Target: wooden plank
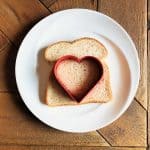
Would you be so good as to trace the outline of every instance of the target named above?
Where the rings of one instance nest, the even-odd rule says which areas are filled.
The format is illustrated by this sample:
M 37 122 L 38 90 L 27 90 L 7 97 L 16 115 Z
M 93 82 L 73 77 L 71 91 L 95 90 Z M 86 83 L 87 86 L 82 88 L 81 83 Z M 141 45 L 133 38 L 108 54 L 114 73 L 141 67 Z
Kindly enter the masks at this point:
M 144 72 L 147 72 L 147 29 L 146 31 L 147 25 L 147 1 L 145 0 L 101 0 L 100 2 L 99 0 L 99 5 L 98 7 L 99 11 L 100 11 L 113 18 L 121 24 L 127 31 L 131 36 L 136 45 L 138 52 L 140 60 L 141 73 L 141 77 L 139 87 L 136 96 L 137 100 L 143 105 L 146 110 L 147 108 L 147 74 Z
M 53 12 L 55 12 L 61 10 L 73 8 L 83 8 L 92 9 L 96 10 L 97 6 L 97 0 L 68 0 L 70 1 L 66 0 L 59 0 L 55 1 L 47 0 L 42 0 L 45 5 Z
M 148 0 L 148 20 L 150 23 L 150 0 Z
M 148 88 L 148 144 L 150 148 L 150 88 Z M 150 87 L 150 29 L 148 32 L 148 87 Z
M 0 133 L 0 144 L 6 144 L 6 143 L 10 144 L 14 144 L 35 145 L 68 145 L 73 146 L 77 145 L 82 146 L 110 146 L 105 141 L 96 131 L 82 134 L 75 134 L 64 132 L 59 131 L 51 128 L 45 125 L 38 120 L 34 117 L 32 115 L 27 109 L 24 105 L 20 97 L 15 94 L 11 93 L 0 93 L 0 126 L 1 124 Z
M 17 45 L 18 45 L 24 36 L 31 27 L 42 18 L 50 13 L 39 1 L 35 0 L 18 0 L 20 1 L 12 0 L 0 0 L 0 28 L 9 38 L 12 41 Z
M 0 31 L 0 51 L 1 51 L 6 47 L 9 42 L 8 38 L 1 32 L 3 31 Z
M 133 102 L 132 104 L 122 117 L 110 125 L 100 130 L 99 131 L 112 146 L 145 146 L 146 148 L 147 144 L 146 121 L 146 111 L 140 106 L 138 102 L 134 101 Z
M 10 39 L 10 40 L 14 42 L 14 44 L 18 45 L 24 35 L 28 30 L 31 26 L 43 17 L 49 14 L 49 11 L 39 2 L 35 0 L 27 1 L 22 0 L 18 1 L 12 0 L 13 1 L 5 0 L 1 0 L 0 3 L 0 28 L 3 32 L 0 31 L 0 91 L 12 91 L 16 90 L 15 77 L 14 73 L 15 69 L 15 59 L 17 54 L 17 50 L 14 45 L 10 43 L 8 39 L 3 33 L 4 32 Z
M 15 91 L 17 90 L 15 80 L 15 62 L 17 51 L 17 49 L 10 43 L 5 42 L 7 43 L 2 46 L 4 47 L 2 51 L 0 51 L 0 92 L 5 91 Z M 6 39 L 5 41 L 7 41 Z
M 119 147 L 88 147 L 72 146 L 73 147 L 69 146 L 0 146 L 0 150 L 27 150 L 25 149 L 32 150 L 146 150 L 146 148 L 139 148 L 137 147 L 138 148 L 134 147 L 130 148 L 126 147 L 127 148 Z

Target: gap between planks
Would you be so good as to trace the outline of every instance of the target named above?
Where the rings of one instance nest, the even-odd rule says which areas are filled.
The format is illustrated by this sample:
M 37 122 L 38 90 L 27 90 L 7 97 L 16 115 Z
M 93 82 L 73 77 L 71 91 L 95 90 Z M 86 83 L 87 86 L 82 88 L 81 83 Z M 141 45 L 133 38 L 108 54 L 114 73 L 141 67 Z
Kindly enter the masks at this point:
M 134 100 L 144 109 L 147 113 L 147 109 L 138 101 L 136 97 L 134 97 Z
M 108 139 L 104 137 L 106 136 L 104 136 L 99 132 L 101 131 L 96 130 L 97 132 L 108 144 L 109 145 L 112 147 L 112 144 L 107 140 Z
M 53 12 L 40 0 L 39 0 L 40 3 L 52 14 Z

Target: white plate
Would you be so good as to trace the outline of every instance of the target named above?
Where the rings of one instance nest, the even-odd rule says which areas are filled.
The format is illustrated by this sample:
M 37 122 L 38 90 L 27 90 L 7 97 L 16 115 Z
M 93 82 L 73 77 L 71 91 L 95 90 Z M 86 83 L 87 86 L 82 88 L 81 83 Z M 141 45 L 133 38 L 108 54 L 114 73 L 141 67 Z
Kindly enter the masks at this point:
M 136 92 L 138 85 L 140 74 L 139 62 L 137 52 L 134 44 L 130 37 L 127 33 L 119 24 L 109 17 L 101 13 L 94 11 L 83 9 L 70 9 L 68 10 L 60 11 L 45 18 L 35 25 L 26 36 L 23 41 L 21 45 L 17 56 L 16 63 L 16 79 L 18 88 L 22 98 L 24 102 L 31 112 L 39 119 L 46 124 L 57 129 L 70 132 L 86 132 L 98 129 L 103 127 L 111 123 L 121 116 L 130 105 Z M 73 40 L 84 36 L 93 37 L 103 43 L 108 50 L 107 62 L 110 70 L 111 84 L 113 95 L 113 99 L 109 103 L 103 104 L 89 104 L 78 106 L 49 107 L 41 102 L 39 94 L 42 91 L 38 89 L 44 88 L 45 84 L 48 74 L 48 66 L 43 57 L 42 50 L 44 48 L 52 43 L 62 40 Z

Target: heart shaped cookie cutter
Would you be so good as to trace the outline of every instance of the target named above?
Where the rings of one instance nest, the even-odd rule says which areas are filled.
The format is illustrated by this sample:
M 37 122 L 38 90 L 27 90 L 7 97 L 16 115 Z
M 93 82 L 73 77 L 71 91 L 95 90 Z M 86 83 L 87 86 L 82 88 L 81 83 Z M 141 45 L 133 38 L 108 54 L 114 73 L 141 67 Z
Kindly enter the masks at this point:
M 101 62 L 95 57 L 91 56 L 85 56 L 81 58 L 76 57 L 76 56 L 71 55 L 68 55 L 64 56 L 58 59 L 55 64 L 53 68 L 53 72 L 55 77 L 57 81 L 64 90 L 65 90 L 72 100 L 76 100 L 78 102 L 82 101 L 83 98 L 89 94 L 89 92 L 91 92 L 97 84 L 99 82 L 102 80 L 103 80 L 104 76 L 103 77 L 104 71 L 103 66 Z M 98 76 L 96 80 L 94 79 L 95 80 L 94 84 L 89 85 L 88 90 L 87 92 L 86 90 L 86 92 L 81 95 L 83 96 L 77 95 L 79 94 L 74 95 L 70 89 L 62 82 L 61 78 L 58 74 L 58 69 L 59 65 L 65 61 L 67 60 L 71 60 L 74 61 L 78 63 L 80 63 L 84 60 L 93 61 L 91 62 L 96 64 L 95 65 L 99 71 L 96 73 L 98 73 L 97 77 Z

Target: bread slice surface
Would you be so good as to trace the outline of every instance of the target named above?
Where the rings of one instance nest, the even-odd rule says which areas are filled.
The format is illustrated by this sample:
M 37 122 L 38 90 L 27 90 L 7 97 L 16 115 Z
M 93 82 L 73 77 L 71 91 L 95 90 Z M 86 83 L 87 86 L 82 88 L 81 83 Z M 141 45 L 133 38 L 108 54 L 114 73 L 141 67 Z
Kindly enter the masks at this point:
M 91 103 L 105 103 L 111 100 L 112 96 L 112 93 L 110 83 L 110 76 L 109 69 L 105 62 L 105 56 L 106 58 L 108 52 L 107 51 L 105 47 L 98 41 L 92 38 L 83 38 L 70 42 L 66 41 L 58 42 L 49 46 L 45 51 L 45 57 L 48 62 L 49 60 L 49 64 L 53 66 L 56 61 L 61 57 L 67 55 L 72 55 L 81 58 L 85 56 L 93 56 L 100 60 L 103 66 L 104 72 L 104 79 L 96 84 L 93 91 L 88 93 L 88 95 L 84 97 L 80 103 L 75 101 L 71 99 L 68 95 L 58 83 L 55 79 L 52 70 L 50 70 L 50 75 L 49 80 L 47 85 L 46 96 L 46 103 L 50 106 L 58 106 L 71 105 L 75 105 Z

